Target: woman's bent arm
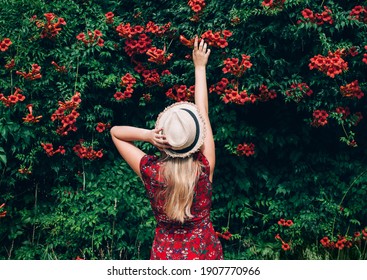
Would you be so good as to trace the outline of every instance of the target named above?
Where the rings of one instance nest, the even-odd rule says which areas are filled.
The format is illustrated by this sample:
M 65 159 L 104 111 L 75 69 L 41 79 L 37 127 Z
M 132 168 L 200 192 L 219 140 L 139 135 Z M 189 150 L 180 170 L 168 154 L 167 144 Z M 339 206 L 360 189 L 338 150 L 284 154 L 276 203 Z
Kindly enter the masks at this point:
M 159 129 L 155 129 L 151 130 L 129 126 L 115 126 L 111 128 L 110 133 L 113 141 L 116 147 L 120 154 L 130 166 L 139 177 L 141 177 L 140 168 L 140 162 L 145 153 L 133 144 L 134 141 L 141 141 L 148 142 L 152 144 L 161 150 L 165 148 L 169 148 L 165 136 L 159 133 L 160 131 Z

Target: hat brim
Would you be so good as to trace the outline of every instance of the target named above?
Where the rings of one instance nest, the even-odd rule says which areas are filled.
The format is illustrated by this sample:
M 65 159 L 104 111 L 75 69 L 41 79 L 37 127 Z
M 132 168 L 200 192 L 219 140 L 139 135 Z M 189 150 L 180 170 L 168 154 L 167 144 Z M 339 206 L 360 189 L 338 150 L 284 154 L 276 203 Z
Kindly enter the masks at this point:
M 162 124 L 168 115 L 170 110 L 175 109 L 182 109 L 188 111 L 195 121 L 197 128 L 195 140 L 192 145 L 182 150 L 164 149 L 164 151 L 168 156 L 172 157 L 176 157 L 183 158 L 188 157 L 199 150 L 202 145 L 203 145 L 205 136 L 205 123 L 203 118 L 198 108 L 194 103 L 188 102 L 177 102 L 165 108 L 158 116 L 156 122 L 155 128 L 158 129 L 162 128 Z

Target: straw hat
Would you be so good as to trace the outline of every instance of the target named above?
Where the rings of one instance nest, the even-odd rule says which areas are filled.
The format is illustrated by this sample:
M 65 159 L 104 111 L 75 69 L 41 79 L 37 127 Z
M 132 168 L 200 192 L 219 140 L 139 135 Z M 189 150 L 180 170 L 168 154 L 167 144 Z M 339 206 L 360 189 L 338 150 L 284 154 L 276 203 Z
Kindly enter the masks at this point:
M 164 134 L 169 144 L 173 148 L 164 150 L 168 156 L 184 158 L 189 156 L 199 150 L 204 141 L 205 131 L 205 127 L 203 119 L 196 105 L 189 102 L 178 102 L 169 106 L 162 112 L 159 115 L 156 122 L 156 128 L 162 128 L 162 134 Z

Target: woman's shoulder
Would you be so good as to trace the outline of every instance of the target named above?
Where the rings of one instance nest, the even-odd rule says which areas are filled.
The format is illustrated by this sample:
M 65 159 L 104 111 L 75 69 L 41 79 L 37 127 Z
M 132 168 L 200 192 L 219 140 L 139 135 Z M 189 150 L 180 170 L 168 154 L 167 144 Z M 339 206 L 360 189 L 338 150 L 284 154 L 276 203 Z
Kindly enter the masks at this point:
M 159 158 L 159 157 L 155 155 L 151 155 L 147 154 L 143 156 L 140 162 L 140 169 L 153 165 L 155 165 L 157 162 Z
M 205 170 L 205 171 L 209 173 L 210 169 L 209 161 L 208 160 L 205 156 L 201 151 L 198 151 L 195 155 L 196 159 L 200 162 Z

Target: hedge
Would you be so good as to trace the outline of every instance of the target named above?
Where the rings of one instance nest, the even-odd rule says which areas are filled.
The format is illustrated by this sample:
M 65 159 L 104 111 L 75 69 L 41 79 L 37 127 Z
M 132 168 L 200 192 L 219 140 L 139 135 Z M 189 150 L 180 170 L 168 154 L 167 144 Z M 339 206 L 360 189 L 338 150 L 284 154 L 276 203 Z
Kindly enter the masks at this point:
M 0 169 L 0 259 L 148 259 L 156 224 L 142 183 L 119 156 L 110 139 L 109 128 L 115 125 L 131 125 L 153 129 L 157 114 L 174 101 L 192 100 L 194 93 L 194 72 L 191 56 L 193 38 L 197 34 L 208 42 L 212 51 L 207 72 L 209 88 L 210 115 L 216 144 L 217 162 L 214 178 L 212 218 L 215 229 L 222 242 L 226 259 L 366 259 L 367 209 L 365 200 L 367 189 L 365 100 L 367 57 L 367 3 L 363 1 L 256 0 L 234 1 L 197 0 L 183 1 L 130 1 L 72 0 L 46 1 L 2 0 L 0 11 Z M 137 143 L 148 153 L 159 153 L 151 144 Z

